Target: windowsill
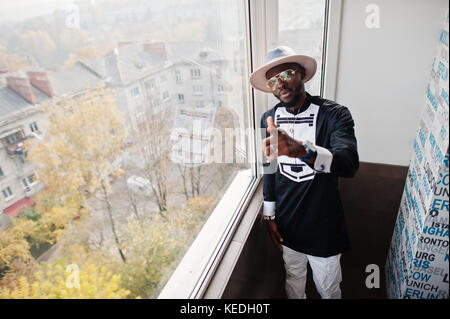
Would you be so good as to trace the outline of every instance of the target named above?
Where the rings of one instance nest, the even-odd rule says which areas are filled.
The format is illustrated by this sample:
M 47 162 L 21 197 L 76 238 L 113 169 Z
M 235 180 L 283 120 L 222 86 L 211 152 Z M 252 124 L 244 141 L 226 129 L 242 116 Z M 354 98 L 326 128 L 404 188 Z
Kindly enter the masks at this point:
M 157 299 L 190 299 L 202 298 L 204 293 L 208 288 L 208 284 L 214 276 L 215 271 L 219 265 L 223 255 L 227 253 L 229 244 L 234 237 L 236 229 L 239 227 L 241 218 L 244 214 L 246 210 L 246 206 L 252 198 L 257 186 L 257 180 L 252 174 L 252 169 L 239 171 L 230 185 L 183 258 L 159 295 Z
M 14 199 L 15 197 L 15 195 L 12 196 L 7 198 L 4 198 L 4 201 L 7 203 Z
M 243 214 L 242 218 L 220 262 L 216 268 L 216 270 L 210 281 L 202 298 L 207 299 L 220 299 L 228 285 L 231 276 L 234 270 L 257 218 L 262 211 L 263 199 L 262 184 L 262 179 L 259 180 L 256 190 L 251 197 L 248 206 Z

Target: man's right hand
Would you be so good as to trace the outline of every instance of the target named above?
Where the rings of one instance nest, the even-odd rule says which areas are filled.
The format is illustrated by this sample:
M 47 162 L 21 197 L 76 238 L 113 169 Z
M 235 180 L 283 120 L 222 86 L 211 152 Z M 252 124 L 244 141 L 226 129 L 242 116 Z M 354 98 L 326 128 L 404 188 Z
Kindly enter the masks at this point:
M 274 243 L 280 250 L 281 251 L 283 250 L 281 244 L 283 242 L 283 238 L 281 236 L 278 231 L 278 228 L 276 224 L 273 220 L 267 220 L 266 223 L 268 227 L 269 231 L 269 234 L 271 238 Z
M 267 126 L 266 131 L 271 135 L 263 140 L 263 151 L 268 161 L 268 162 L 272 162 L 277 156 L 286 155 L 290 157 L 298 158 L 306 156 L 307 153 L 303 145 L 303 143 L 289 136 L 284 130 L 277 127 L 274 123 L 273 119 L 270 115 L 266 121 Z

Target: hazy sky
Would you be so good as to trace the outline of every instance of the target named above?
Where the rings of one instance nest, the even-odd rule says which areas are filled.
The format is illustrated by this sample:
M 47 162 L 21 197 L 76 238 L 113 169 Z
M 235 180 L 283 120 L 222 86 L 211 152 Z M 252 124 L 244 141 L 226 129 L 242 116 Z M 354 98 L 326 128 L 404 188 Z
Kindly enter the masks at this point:
M 65 9 L 70 4 L 74 2 L 74 0 L 0 0 L 0 22 L 6 20 L 10 20 L 17 21 L 22 20 L 26 18 L 47 14 L 51 14 L 57 8 L 61 9 Z

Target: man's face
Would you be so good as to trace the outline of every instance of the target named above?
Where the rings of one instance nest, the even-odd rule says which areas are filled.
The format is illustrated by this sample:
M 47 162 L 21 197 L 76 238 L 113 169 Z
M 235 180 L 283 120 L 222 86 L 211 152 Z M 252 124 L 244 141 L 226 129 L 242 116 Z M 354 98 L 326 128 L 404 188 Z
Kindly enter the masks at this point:
M 279 81 L 273 86 L 272 91 L 275 97 L 276 97 L 283 103 L 287 106 L 294 106 L 300 98 L 304 91 L 304 85 L 302 79 L 303 75 L 302 70 L 297 63 L 287 63 L 279 65 L 272 68 L 266 72 L 266 79 L 268 80 L 274 77 Z M 296 73 L 288 79 L 284 80 L 278 75 L 282 72 L 288 70 L 292 70 Z

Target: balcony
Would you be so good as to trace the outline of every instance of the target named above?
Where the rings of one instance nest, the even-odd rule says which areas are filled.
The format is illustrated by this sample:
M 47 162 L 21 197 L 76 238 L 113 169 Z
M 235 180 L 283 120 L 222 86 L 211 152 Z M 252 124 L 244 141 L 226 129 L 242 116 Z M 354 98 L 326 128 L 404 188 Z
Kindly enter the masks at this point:
M 215 265 L 210 261 L 210 269 L 215 269 L 214 273 L 200 274 L 199 261 L 208 262 L 202 256 L 211 244 L 211 239 L 218 229 L 208 229 L 207 223 L 158 298 L 251 299 L 286 299 L 284 288 L 285 272 L 281 253 L 271 241 L 266 226 L 259 216 L 262 209 L 262 183 L 260 179 L 248 199 L 243 214 L 231 237 L 215 261 Z M 379 299 L 386 298 L 385 289 L 384 267 L 391 237 L 407 173 L 407 167 L 402 166 L 368 163 L 361 162 L 359 171 L 353 179 L 341 179 L 340 184 L 341 197 L 344 207 L 351 244 L 351 249 L 343 253 L 341 260 L 343 279 L 341 286 L 343 299 Z M 363 271 L 372 263 L 380 268 L 380 288 L 371 289 L 366 286 L 366 278 L 369 274 Z M 245 175 L 237 176 L 222 199 L 232 203 L 233 193 L 237 193 Z M 309 299 L 320 299 L 313 282 L 311 269 L 308 265 L 308 275 L 306 294 Z M 220 204 L 210 218 L 223 218 L 224 211 L 220 212 Z M 193 291 L 194 281 L 200 277 L 204 285 Z M 210 225 L 222 225 L 216 221 Z M 390 185 L 388 192 L 385 185 Z
M 21 141 L 11 145 L 6 145 L 5 147 L 8 155 L 13 156 L 21 156 L 25 158 L 27 155 L 27 151 L 23 143 L 24 139 Z

